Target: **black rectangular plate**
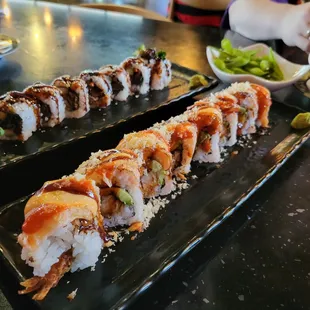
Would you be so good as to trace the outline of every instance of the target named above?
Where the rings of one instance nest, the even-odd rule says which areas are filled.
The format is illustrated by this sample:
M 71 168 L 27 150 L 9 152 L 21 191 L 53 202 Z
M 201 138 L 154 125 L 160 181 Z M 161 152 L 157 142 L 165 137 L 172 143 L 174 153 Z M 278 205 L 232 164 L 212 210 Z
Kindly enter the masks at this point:
M 189 83 L 190 77 L 198 73 L 190 69 L 180 66 L 176 64 L 172 64 L 173 77 L 169 87 L 159 91 L 151 91 L 148 95 L 136 97 L 132 96 L 125 102 L 112 103 L 109 107 L 98 110 L 91 110 L 87 115 L 80 119 L 66 119 L 59 125 L 55 127 L 36 132 L 30 139 L 23 143 L 14 141 L 0 141 L 0 169 L 17 162 L 55 148 L 75 141 L 88 136 L 112 126 L 130 119 L 136 116 L 155 109 L 186 97 L 192 96 L 211 88 L 217 86 L 217 80 L 211 77 L 206 77 L 209 83 L 207 86 L 198 88 L 193 90 L 189 89 Z
M 190 187 L 174 200 L 170 198 L 170 203 L 152 221 L 149 228 L 132 241 L 129 236 L 115 248 L 116 252 L 108 255 L 104 264 L 101 264 L 102 256 L 96 267 L 95 272 L 88 270 L 65 275 L 57 287 L 52 290 L 44 301 L 39 303 L 31 301 L 33 308 L 44 309 L 123 309 L 151 285 L 159 277 L 175 264 L 179 258 L 185 255 L 228 217 L 251 195 L 261 186 L 279 169 L 310 136 L 310 130 L 298 131 L 292 131 L 290 127 L 290 120 L 299 112 L 295 109 L 275 102 L 272 107 L 270 117 L 272 125 L 269 134 L 262 136 L 253 136 L 255 143 L 249 148 L 234 147 L 239 153 L 234 156 L 229 156 L 221 165 L 199 164 L 194 164 L 191 175 L 196 175 L 198 179 L 188 178 Z M 23 211 L 27 197 L 12 204 L 5 206 L 0 213 L 0 256 L 15 282 L 19 281 L 31 276 L 31 271 L 20 258 L 20 247 L 16 242 L 16 237 L 20 230 L 23 220 Z M 66 296 L 78 287 L 77 297 L 71 302 L 67 301 Z M 19 302 L 20 308 L 24 307 L 23 302 Z M 30 295 L 26 300 L 30 302 Z M 107 254 L 106 249 L 102 255 Z

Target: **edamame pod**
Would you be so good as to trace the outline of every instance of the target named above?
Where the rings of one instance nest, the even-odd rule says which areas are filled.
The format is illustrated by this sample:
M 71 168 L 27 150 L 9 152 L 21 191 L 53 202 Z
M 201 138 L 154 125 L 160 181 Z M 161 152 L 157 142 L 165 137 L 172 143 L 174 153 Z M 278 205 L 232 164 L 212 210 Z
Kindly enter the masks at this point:
M 284 76 L 275 58 L 271 48 L 269 54 L 261 57 L 256 56 L 259 51 L 253 50 L 244 51 L 237 49 L 233 48 L 231 42 L 227 39 L 223 39 L 221 43 L 221 49 L 217 49 L 219 52 L 219 56 L 215 58 L 214 62 L 217 67 L 221 70 L 228 73 L 233 74 L 251 74 L 263 77 L 269 80 L 280 81 L 284 79 Z
M 242 67 L 248 64 L 250 60 L 250 59 L 245 57 L 239 56 L 237 56 L 237 57 L 228 62 L 227 65 L 229 68 L 240 67 Z
M 251 68 L 248 68 L 248 71 L 252 74 L 258 76 L 263 76 L 267 73 L 265 72 L 259 68 L 255 67 Z
M 223 39 L 221 42 L 221 48 L 225 51 L 229 53 L 233 50 L 232 44 L 231 44 L 230 40 L 226 39 Z
M 240 68 L 233 68 L 232 71 L 236 74 L 248 74 L 248 72 Z
M 270 62 L 266 60 L 262 60 L 260 63 L 260 68 L 264 71 L 269 71 L 271 67 L 271 66 Z
M 233 71 L 232 71 L 228 69 L 227 68 L 224 61 L 218 58 L 217 57 L 214 61 L 215 65 L 221 70 L 228 73 L 233 74 Z

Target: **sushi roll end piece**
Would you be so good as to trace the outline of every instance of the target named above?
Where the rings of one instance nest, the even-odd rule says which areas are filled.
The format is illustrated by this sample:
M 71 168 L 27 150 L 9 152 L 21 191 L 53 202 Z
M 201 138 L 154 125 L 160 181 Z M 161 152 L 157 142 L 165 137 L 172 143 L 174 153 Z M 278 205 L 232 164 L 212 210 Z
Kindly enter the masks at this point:
M 161 90 L 168 86 L 171 81 L 172 77 L 171 63 L 166 57 L 166 52 L 162 51 L 157 52 L 155 48 L 146 48 L 142 46 L 138 51 L 138 56 L 142 58 L 146 65 L 148 65 L 151 69 L 151 79 L 150 83 L 151 89 L 156 90 Z
M 40 124 L 40 115 L 39 108 L 36 101 L 32 98 L 20 92 L 13 91 L 8 93 L 0 98 L 0 126 L 3 131 L 3 135 L 0 135 L 0 140 L 14 140 L 25 141 L 39 128 Z
M 157 58 L 155 63 L 152 68 L 151 75 L 151 89 L 156 90 L 161 90 L 168 86 L 172 80 L 172 76 L 171 63 L 169 60 L 165 59 Z
M 256 84 L 251 84 L 251 87 L 256 91 L 258 106 L 258 116 L 256 121 L 256 125 L 259 127 L 268 128 L 269 124 L 269 113 L 272 102 L 270 91 L 266 88 L 260 85 Z
M 86 84 L 82 79 L 76 78 L 71 78 L 68 74 L 55 79 L 52 84 L 54 86 L 58 88 L 64 100 L 65 106 L 65 118 L 80 118 L 89 112 L 90 108 L 89 103 L 88 92 Z
M 55 287 L 64 274 L 69 271 L 73 272 L 79 269 L 84 269 L 95 265 L 97 261 L 103 245 L 104 236 L 103 221 L 100 211 L 100 200 L 99 191 L 94 182 L 79 175 L 75 175 L 48 182 L 33 196 L 29 199 L 24 210 L 25 218 L 22 228 L 22 232 L 18 237 L 18 241 L 22 248 L 21 257 L 29 266 L 33 267 L 33 277 L 20 284 L 26 288 L 18 292 L 24 294 L 37 291 L 32 299 L 43 300 L 51 288 Z

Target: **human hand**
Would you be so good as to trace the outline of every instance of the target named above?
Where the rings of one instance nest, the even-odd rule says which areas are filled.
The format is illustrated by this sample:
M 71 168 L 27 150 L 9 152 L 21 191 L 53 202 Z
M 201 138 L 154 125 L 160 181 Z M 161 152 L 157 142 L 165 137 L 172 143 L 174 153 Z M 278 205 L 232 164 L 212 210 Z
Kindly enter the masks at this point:
M 286 45 L 291 46 L 296 46 L 308 53 L 310 53 L 310 3 L 299 5 L 294 5 L 290 6 L 286 13 L 284 15 L 280 24 L 278 27 L 280 27 L 280 36 Z M 309 62 L 310 64 L 310 57 Z

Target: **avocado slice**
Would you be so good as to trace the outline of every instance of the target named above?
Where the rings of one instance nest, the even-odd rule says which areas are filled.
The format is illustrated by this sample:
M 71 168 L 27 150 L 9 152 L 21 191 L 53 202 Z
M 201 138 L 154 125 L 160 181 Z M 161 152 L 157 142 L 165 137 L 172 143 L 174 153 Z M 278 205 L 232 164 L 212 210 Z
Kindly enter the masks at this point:
M 151 168 L 154 173 L 156 173 L 158 179 L 158 183 L 162 186 L 166 185 L 165 184 L 165 177 L 167 173 L 163 168 L 161 164 L 157 161 L 152 159 Z
M 165 184 L 165 175 L 166 177 L 165 171 L 162 170 L 159 174 L 158 172 L 158 181 L 161 186 L 164 186 Z
M 130 206 L 132 206 L 134 203 L 134 201 L 132 197 L 127 191 L 123 189 L 119 189 L 116 193 L 117 198 L 122 202 L 127 205 Z
M 156 160 L 152 160 L 151 167 L 152 171 L 156 173 L 157 172 L 161 172 L 159 171 L 163 170 L 163 168 L 161 164 L 157 161 Z
M 243 107 L 240 106 L 239 109 L 239 113 L 242 114 L 242 115 L 247 113 L 247 109 Z
M 199 144 L 203 143 L 205 141 L 210 139 L 211 137 L 211 135 L 206 132 L 201 132 L 198 141 L 199 139 Z
M 246 119 L 247 109 L 243 107 L 240 107 L 238 119 L 239 123 L 243 124 L 244 122 L 245 124 Z

